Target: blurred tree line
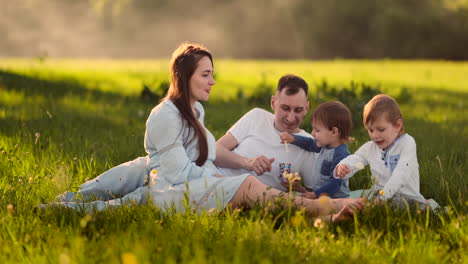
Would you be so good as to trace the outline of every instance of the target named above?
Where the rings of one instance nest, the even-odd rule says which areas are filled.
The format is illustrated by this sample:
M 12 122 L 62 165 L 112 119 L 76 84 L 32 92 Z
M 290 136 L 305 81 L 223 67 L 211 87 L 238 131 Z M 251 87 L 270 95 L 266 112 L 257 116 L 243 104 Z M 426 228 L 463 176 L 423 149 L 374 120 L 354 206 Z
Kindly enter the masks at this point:
M 191 41 L 205 44 L 219 57 L 254 58 L 299 58 L 316 59 L 339 58 L 383 58 L 468 60 L 468 0 L 288 0 L 199 0 L 195 1 L 179 0 L 44 0 L 0 0 L 0 56 L 32 56 L 36 55 L 65 56 L 152 57 L 168 56 L 175 46 L 182 41 Z

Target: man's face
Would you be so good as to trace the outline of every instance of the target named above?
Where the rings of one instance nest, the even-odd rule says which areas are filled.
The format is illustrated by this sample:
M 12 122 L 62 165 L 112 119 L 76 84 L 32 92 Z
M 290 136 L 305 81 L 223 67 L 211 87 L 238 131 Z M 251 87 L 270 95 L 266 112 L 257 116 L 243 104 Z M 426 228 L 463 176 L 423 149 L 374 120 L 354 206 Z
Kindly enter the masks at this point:
M 300 89 L 298 93 L 291 95 L 286 95 L 286 90 L 289 88 L 285 87 L 280 93 L 276 93 L 276 95 L 273 95 L 271 99 L 271 106 L 274 112 L 274 122 L 275 128 L 281 132 L 285 132 L 294 133 L 299 132 L 299 127 L 308 111 L 309 107 L 309 102 L 304 90 Z

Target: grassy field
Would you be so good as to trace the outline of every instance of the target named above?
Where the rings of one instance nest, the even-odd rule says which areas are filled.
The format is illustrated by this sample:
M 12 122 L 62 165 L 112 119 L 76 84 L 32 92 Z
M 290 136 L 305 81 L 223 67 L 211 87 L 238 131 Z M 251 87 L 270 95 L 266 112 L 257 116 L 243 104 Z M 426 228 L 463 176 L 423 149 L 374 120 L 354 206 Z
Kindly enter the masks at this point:
M 467 195 L 468 97 L 468 63 L 436 61 L 288 61 L 217 60 L 215 66 L 217 84 L 206 107 L 206 125 L 218 139 L 242 115 L 254 106 L 268 108 L 268 98 L 262 99 L 274 89 L 277 79 L 286 72 L 303 76 L 311 87 L 310 96 L 312 107 L 324 100 L 340 98 L 342 90 L 355 91 L 355 96 L 347 97 L 350 103 L 360 107 L 365 100 L 361 87 L 370 87 L 372 92 L 382 91 L 399 99 L 405 120 L 406 129 L 417 141 L 421 180 L 421 193 L 428 198 L 433 198 L 448 209 L 445 213 L 437 214 L 427 211 L 400 211 L 386 207 L 368 208 L 353 221 L 314 228 L 313 220 L 304 218 L 301 213 L 289 210 L 267 213 L 261 207 L 250 211 L 227 211 L 220 214 L 163 214 L 152 206 L 130 207 L 88 215 L 74 211 L 54 209 L 43 211 L 35 210 L 36 205 L 51 201 L 61 192 L 71 189 L 116 165 L 145 154 L 143 147 L 144 126 L 147 116 L 155 103 L 139 98 L 145 84 L 158 94 L 168 83 L 168 60 L 151 61 L 61 60 L 22 60 L 0 59 L 0 263 L 95 263 L 102 262 L 141 263 L 247 263 L 299 263 L 304 261 L 366 263 L 422 262 L 437 263 L 468 263 L 468 199 Z M 369 139 L 358 121 L 352 135 L 357 139 L 349 146 L 352 152 Z M 351 178 L 351 190 L 371 186 L 367 170 Z M 352 108 L 358 120 L 358 108 Z M 310 125 L 305 122 L 303 127 L 309 131 Z

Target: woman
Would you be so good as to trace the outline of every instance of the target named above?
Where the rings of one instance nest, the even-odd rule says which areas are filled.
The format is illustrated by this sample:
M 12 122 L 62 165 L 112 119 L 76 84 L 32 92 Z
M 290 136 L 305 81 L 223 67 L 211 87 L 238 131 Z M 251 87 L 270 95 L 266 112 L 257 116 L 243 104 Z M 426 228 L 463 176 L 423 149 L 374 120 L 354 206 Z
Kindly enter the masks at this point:
M 157 206 L 163 209 L 173 208 L 177 211 L 185 211 L 187 206 L 197 211 L 215 208 L 224 209 L 227 204 L 234 208 L 249 207 L 260 201 L 271 200 L 285 194 L 263 184 L 254 177 L 246 174 L 235 177 L 223 177 L 213 163 L 216 157 L 214 136 L 203 126 L 204 110 L 199 101 L 207 101 L 212 87 L 214 85 L 212 56 L 206 48 L 195 44 L 181 44 L 173 53 L 171 63 L 171 86 L 165 99 L 153 109 L 146 123 L 145 142 L 145 149 L 148 154 L 146 166 L 150 173 L 146 183 L 143 179 L 129 175 L 122 177 L 128 164 L 123 164 L 104 173 L 95 179 L 83 184 L 77 193 L 65 193 L 58 198 L 63 202 L 57 204 L 74 208 L 83 208 L 83 205 L 101 210 L 107 207 L 118 206 L 127 203 L 143 204 L 149 200 Z M 360 210 L 363 200 L 357 199 L 330 200 L 325 203 L 298 197 L 292 201 L 299 206 L 303 206 L 310 216 L 321 216 L 330 215 L 329 219 L 340 220 L 352 214 L 351 206 Z M 84 204 L 82 202 L 94 197 L 102 200 Z M 123 195 L 121 199 L 115 199 L 115 193 Z M 332 216 L 332 211 L 340 213 Z

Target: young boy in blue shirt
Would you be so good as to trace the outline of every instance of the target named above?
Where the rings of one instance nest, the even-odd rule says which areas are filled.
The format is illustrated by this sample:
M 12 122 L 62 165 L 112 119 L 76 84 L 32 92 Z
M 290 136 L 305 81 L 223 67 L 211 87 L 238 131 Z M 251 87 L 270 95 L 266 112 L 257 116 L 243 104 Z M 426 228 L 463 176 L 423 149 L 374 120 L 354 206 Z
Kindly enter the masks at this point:
M 349 197 L 349 184 L 347 180 L 333 178 L 333 172 L 337 164 L 343 159 L 349 155 L 347 144 L 350 140 L 350 134 L 352 126 L 352 119 L 350 110 L 342 103 L 338 101 L 333 101 L 320 104 L 313 112 L 311 118 L 313 139 L 284 132 L 279 135 L 283 143 L 290 143 L 308 151 L 319 153 L 317 160 L 316 172 L 312 174 L 317 178 L 319 187 L 313 190 L 307 189 L 302 189 L 304 198 L 315 199 L 323 195 L 329 196 L 333 198 L 344 198 Z

